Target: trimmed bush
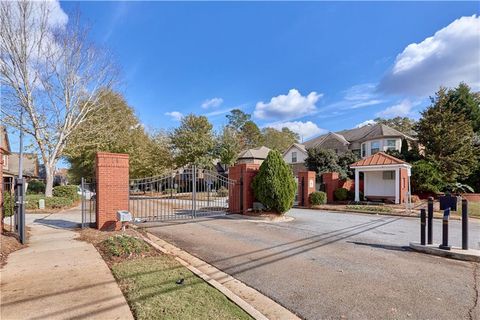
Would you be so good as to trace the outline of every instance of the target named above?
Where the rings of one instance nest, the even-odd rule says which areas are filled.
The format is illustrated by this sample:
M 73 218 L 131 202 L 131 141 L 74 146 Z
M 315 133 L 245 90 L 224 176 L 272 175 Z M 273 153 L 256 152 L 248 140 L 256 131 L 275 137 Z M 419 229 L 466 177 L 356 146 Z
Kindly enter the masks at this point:
M 48 198 L 43 195 L 27 195 L 26 198 L 26 207 L 25 205 L 26 210 L 34 210 L 39 209 L 39 199 L 45 199 L 45 209 L 55 209 L 68 207 L 73 206 L 74 200 L 64 197 L 48 197 Z
M 44 182 L 37 180 L 32 180 L 28 182 L 27 193 L 30 194 L 43 194 L 45 191 L 45 186 Z
M 348 190 L 344 188 L 337 188 L 334 192 L 334 198 L 339 201 L 344 201 L 348 199 Z
M 3 195 L 4 201 L 3 206 L 4 204 L 3 213 L 4 217 L 9 217 L 13 215 L 14 213 L 14 196 L 8 192 L 5 192 Z
M 75 201 L 79 199 L 78 191 L 78 187 L 75 185 L 67 185 L 65 186 L 57 186 L 53 188 L 53 196 L 56 197 L 68 198 L 72 200 L 73 201 Z
M 279 213 L 283 213 L 290 209 L 293 205 L 297 186 L 291 169 L 285 162 L 279 151 L 275 150 L 271 150 L 265 160 L 261 165 L 258 174 L 254 177 L 252 185 L 255 197 L 259 201 L 269 210 Z
M 229 192 L 227 188 L 223 186 L 221 186 L 217 191 L 217 196 L 220 197 L 227 197 L 229 194 Z
M 318 192 L 314 192 L 310 194 L 309 199 L 311 204 L 314 205 L 319 205 L 326 204 L 327 200 L 327 196 L 325 192 L 319 191 Z
M 47 197 L 49 198 L 45 198 L 45 207 L 48 208 L 56 209 L 61 208 L 68 207 L 72 206 L 74 201 L 70 198 L 64 197 Z M 38 207 L 38 203 L 37 201 L 37 205 Z

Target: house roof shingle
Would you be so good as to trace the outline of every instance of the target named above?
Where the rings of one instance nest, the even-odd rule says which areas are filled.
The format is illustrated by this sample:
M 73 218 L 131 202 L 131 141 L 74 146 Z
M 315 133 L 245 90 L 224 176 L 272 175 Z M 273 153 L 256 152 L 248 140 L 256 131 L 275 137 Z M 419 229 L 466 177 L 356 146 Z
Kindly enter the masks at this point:
M 408 163 L 404 161 L 387 154 L 383 152 L 379 152 L 375 154 L 360 160 L 350 165 L 350 167 L 375 166 L 378 165 L 389 165 L 404 164 L 408 164 Z
M 304 143 L 306 148 L 311 148 L 322 144 L 325 139 L 330 135 L 334 134 L 338 137 L 341 137 L 345 142 L 350 143 L 357 141 L 363 141 L 380 137 L 389 137 L 400 136 L 413 141 L 412 137 L 388 126 L 383 124 L 375 124 L 373 125 L 368 125 L 357 128 L 346 130 L 344 130 L 333 133 L 331 132 L 317 137 Z
M 260 146 L 262 147 L 251 149 L 245 150 L 244 152 L 240 154 L 239 159 L 266 159 L 267 156 L 271 149 L 268 148 L 264 146 Z

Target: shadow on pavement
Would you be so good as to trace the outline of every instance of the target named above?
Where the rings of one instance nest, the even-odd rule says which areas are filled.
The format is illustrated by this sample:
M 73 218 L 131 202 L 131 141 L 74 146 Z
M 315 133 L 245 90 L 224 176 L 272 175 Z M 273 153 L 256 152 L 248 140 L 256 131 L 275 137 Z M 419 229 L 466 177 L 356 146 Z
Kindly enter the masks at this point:
M 368 246 L 374 248 L 382 249 L 386 250 L 399 251 L 405 252 L 406 251 L 414 251 L 408 246 L 400 246 L 381 244 L 368 243 L 352 241 L 347 241 L 347 243 L 351 243 L 357 245 L 364 246 Z
M 81 227 L 81 223 L 66 220 L 60 219 L 55 219 L 39 218 L 41 219 L 36 219 L 35 218 L 34 223 L 39 224 L 58 229 L 75 229 Z

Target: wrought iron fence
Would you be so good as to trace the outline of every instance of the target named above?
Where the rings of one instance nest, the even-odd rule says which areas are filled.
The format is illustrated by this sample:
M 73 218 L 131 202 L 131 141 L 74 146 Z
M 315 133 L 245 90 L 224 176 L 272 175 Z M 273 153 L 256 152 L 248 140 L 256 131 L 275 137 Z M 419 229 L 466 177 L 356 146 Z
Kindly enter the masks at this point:
M 133 215 L 135 222 L 144 222 L 183 219 L 189 219 L 201 217 L 226 214 L 233 203 L 229 203 L 229 193 L 235 182 L 227 177 L 214 171 L 193 166 L 169 172 L 161 176 L 136 179 L 130 180 L 130 187 L 129 210 Z M 232 196 L 230 201 L 237 201 Z
M 89 181 L 83 178 L 81 180 L 81 184 L 79 187 L 79 192 L 81 196 L 82 225 L 82 229 L 83 228 L 91 226 L 94 226 L 96 222 L 96 181 L 93 180 Z

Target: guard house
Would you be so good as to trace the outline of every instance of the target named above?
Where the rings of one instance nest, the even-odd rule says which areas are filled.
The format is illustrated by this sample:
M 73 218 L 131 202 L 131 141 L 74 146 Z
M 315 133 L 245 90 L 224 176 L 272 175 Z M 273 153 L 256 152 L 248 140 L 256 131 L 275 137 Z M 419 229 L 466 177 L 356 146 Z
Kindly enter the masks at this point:
M 360 201 L 360 194 L 359 190 L 360 180 L 360 173 L 363 173 L 364 179 L 364 195 L 367 200 L 372 201 L 378 201 L 389 202 L 399 204 L 409 202 L 408 196 L 411 191 L 410 185 L 411 165 L 404 161 L 382 152 L 379 152 L 354 163 L 350 166 L 355 172 L 355 201 Z

